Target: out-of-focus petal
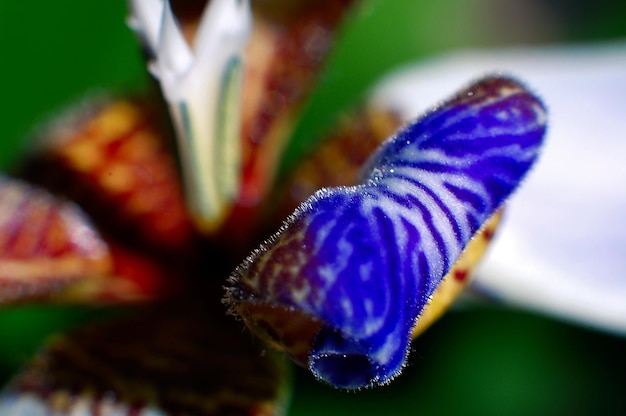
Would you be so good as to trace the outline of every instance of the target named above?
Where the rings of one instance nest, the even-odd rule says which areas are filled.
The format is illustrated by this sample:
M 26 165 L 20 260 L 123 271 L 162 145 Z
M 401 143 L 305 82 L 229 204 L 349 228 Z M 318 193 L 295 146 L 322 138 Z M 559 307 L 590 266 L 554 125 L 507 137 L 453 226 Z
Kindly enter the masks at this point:
M 550 112 L 549 136 L 540 161 L 518 194 L 513 198 L 505 216 L 505 223 L 475 281 L 476 288 L 500 300 L 626 335 L 626 215 L 626 165 L 623 160 L 626 153 L 626 45 L 621 43 L 595 45 L 494 51 L 471 51 L 447 55 L 401 71 L 391 76 L 373 93 L 377 100 L 404 112 L 407 116 L 422 109 L 442 91 L 452 90 L 459 81 L 483 72 L 498 70 L 517 74 L 527 80 L 545 100 Z
M 154 51 L 157 49 L 159 40 L 164 4 L 164 0 L 128 0 L 129 13 L 128 22 L 129 27 L 135 31 L 145 44 L 147 50 Z
M 111 268 L 100 278 L 83 279 L 60 293 L 56 299 L 66 302 L 112 302 L 144 300 L 178 293 L 196 254 L 196 233 L 187 214 L 174 162 L 163 140 L 163 129 L 156 120 L 158 115 L 144 102 L 126 99 L 102 99 L 90 100 L 68 111 L 66 115 L 40 130 L 38 140 L 18 173 L 29 182 L 39 185 L 76 203 L 87 213 L 106 242 L 111 260 Z M 53 275 L 63 270 L 50 268 L 48 272 Z M 35 234 L 37 230 L 25 230 Z
M 248 62 L 245 81 L 242 134 L 243 138 L 243 185 L 239 203 L 245 206 L 258 204 L 271 185 L 284 148 L 306 98 L 314 86 L 319 71 L 333 45 L 337 27 L 350 7 L 357 0 L 344 0 L 328 2 L 294 1 L 290 2 L 272 0 L 256 2 L 254 29 L 246 55 Z
M 205 5 L 200 2 L 190 2 L 199 6 L 198 13 L 192 20 L 179 21 L 175 15 L 169 0 L 143 4 L 133 1 L 129 1 L 130 11 L 129 23 L 138 34 L 146 50 L 149 69 L 158 80 L 164 97 L 168 105 L 177 135 L 177 141 L 186 193 L 188 209 L 197 226 L 204 231 L 212 231 L 221 223 L 237 195 L 240 188 L 240 118 L 243 54 L 251 27 L 251 16 L 249 0 L 214 0 Z
M 223 311 L 215 308 L 206 308 L 190 301 L 185 304 L 162 305 L 156 309 L 144 310 L 131 317 L 81 330 L 71 335 L 55 338 L 13 381 L 0 396 L 0 413 L 4 416 L 39 415 L 43 416 L 98 415 L 118 415 L 122 416 L 145 415 L 157 416 L 176 415 L 281 415 L 285 413 L 288 397 L 289 373 L 286 361 L 281 357 L 265 350 L 263 344 L 251 342 L 251 337 L 242 332 L 240 325 L 225 317 Z
M 292 1 L 253 1 L 254 21 L 252 25 L 247 3 L 230 0 L 213 0 L 207 4 L 201 1 L 165 3 L 157 48 L 151 47 L 151 22 L 141 8 L 131 3 L 131 25 L 136 28 L 145 20 L 145 29 L 138 29 L 149 50 L 150 68 L 159 79 L 176 127 L 190 213 L 199 229 L 208 233 L 218 232 L 228 218 L 226 237 L 231 236 L 236 227 L 238 235 L 252 227 L 256 218 L 255 209 L 268 192 L 284 147 L 302 106 L 331 47 L 336 28 L 353 0 L 326 2 Z M 167 47 L 176 43 L 185 47 Z M 251 30 L 250 42 L 244 44 Z
M 319 144 L 313 151 L 306 155 L 274 191 L 274 196 L 268 201 L 271 225 L 277 226 L 301 203 L 318 190 L 325 187 L 348 186 L 356 184 L 359 172 L 364 164 L 379 146 L 399 129 L 403 121 L 399 115 L 380 106 L 375 107 L 363 105 L 341 116 L 336 125 L 331 128 L 322 139 L 318 140 Z
M 38 184 L 67 197 L 80 205 L 106 233 L 127 245 L 158 253 L 163 258 L 174 258 L 187 256 L 191 250 L 195 234 L 192 224 L 187 215 L 173 158 L 163 140 L 165 128 L 157 121 L 159 114 L 144 102 L 122 99 L 94 99 L 72 109 L 50 126 L 42 128 L 39 134 L 39 142 L 34 145 L 19 173 L 30 182 Z
M 80 208 L 70 202 L 56 197 L 44 190 L 5 176 L 0 176 L 0 304 L 52 296 L 82 280 L 96 279 L 112 272 L 113 263 L 108 245 Z
M 181 267 L 174 269 L 172 264 L 152 259 L 145 253 L 138 252 L 115 242 L 105 233 L 101 232 L 80 207 L 41 188 L 17 179 L 0 175 L 0 304 L 33 301 L 43 301 L 74 303 L 104 303 L 135 302 L 174 295 L 182 289 L 180 274 L 184 274 Z

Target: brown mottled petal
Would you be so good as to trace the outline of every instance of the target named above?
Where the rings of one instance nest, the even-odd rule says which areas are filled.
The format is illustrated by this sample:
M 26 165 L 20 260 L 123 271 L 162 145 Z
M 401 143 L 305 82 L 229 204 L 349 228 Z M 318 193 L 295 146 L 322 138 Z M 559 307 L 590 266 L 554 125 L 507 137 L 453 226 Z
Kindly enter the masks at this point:
M 23 174 L 29 181 L 40 184 L 77 202 L 94 220 L 99 227 L 115 238 L 133 246 L 141 247 L 165 257 L 177 257 L 189 255 L 194 237 L 194 230 L 187 216 L 174 161 L 163 142 L 165 129 L 156 121 L 158 115 L 144 102 L 122 99 L 111 100 L 105 99 L 86 103 L 72 111 L 53 126 L 43 130 L 40 144 L 23 169 Z
M 2 176 L 0 180 L 0 304 L 31 299 L 51 296 L 82 280 L 96 279 L 112 272 L 113 263 L 109 247 L 79 207 L 67 201 L 58 198 L 46 191 L 17 180 Z
M 18 408 L 40 411 L 39 415 L 101 415 L 111 411 L 117 415 L 195 415 L 200 416 L 234 414 L 239 415 L 280 415 L 285 413 L 288 394 L 289 371 L 284 358 L 266 351 L 261 343 L 256 343 L 241 328 L 238 323 L 215 310 L 208 310 L 201 306 L 188 303 L 184 305 L 163 305 L 159 308 L 140 311 L 132 317 L 82 330 L 71 335 L 54 339 L 10 385 L 0 397 L 0 414 L 20 414 Z
M 332 45 L 337 27 L 353 0 L 327 2 L 295 1 L 289 9 L 284 7 L 284 1 L 256 1 L 254 28 L 247 54 L 247 70 L 244 82 L 244 104 L 242 121 L 243 149 L 243 185 L 240 203 L 244 205 L 257 204 L 264 195 L 272 181 L 284 146 L 292 130 L 303 103 L 313 86 L 317 75 Z

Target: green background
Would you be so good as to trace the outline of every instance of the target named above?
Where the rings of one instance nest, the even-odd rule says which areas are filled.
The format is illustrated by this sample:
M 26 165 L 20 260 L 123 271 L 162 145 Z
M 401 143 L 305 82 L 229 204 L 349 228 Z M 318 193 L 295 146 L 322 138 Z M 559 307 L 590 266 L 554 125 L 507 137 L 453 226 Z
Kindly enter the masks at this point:
M 516 311 L 484 306 L 449 314 L 414 344 L 407 372 L 388 387 L 360 393 L 337 392 L 312 380 L 306 373 L 298 372 L 291 415 L 386 414 L 444 415 L 465 414 L 501 415 L 625 413 L 626 396 L 623 384 L 626 373 L 626 340 Z M 305 150 L 337 111 L 354 101 L 373 80 L 392 67 L 446 50 L 470 46 L 491 46 L 578 42 L 626 37 L 626 1 L 609 1 L 417 0 L 375 0 L 360 8 L 346 29 L 320 85 L 298 128 L 288 154 L 291 160 Z M 137 91 L 149 85 L 134 38 L 124 24 L 125 6 L 123 1 L 68 0 L 24 2 L 0 0 L 0 166 L 8 167 L 28 145 L 27 137 L 38 124 L 66 105 L 99 90 Z M 40 308 L 22 307 L 0 310 L 0 371 L 4 379 L 35 351 L 46 334 L 82 323 L 100 311 L 77 308 Z

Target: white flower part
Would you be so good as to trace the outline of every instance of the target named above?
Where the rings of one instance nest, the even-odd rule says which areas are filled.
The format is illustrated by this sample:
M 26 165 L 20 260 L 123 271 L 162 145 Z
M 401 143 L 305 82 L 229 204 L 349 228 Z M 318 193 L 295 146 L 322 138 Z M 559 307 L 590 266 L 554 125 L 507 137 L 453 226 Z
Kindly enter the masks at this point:
M 128 0 L 129 16 L 127 23 L 132 30 L 136 32 L 137 35 L 141 37 L 148 48 L 153 51 L 156 51 L 158 44 L 159 36 L 164 4 L 163 0 Z
M 157 0 L 129 0 L 130 11 L 129 24 L 143 40 L 153 59 L 148 63 L 150 70 L 159 81 L 165 98 L 168 103 L 176 132 L 189 211 L 199 227 L 204 230 L 210 230 L 220 223 L 240 188 L 240 160 L 241 94 L 243 55 L 252 26 L 252 19 L 249 0 L 210 0 L 200 19 L 192 46 L 187 42 L 173 13 L 169 1 Z
M 405 117 L 412 118 L 424 111 L 431 102 L 453 92 L 473 78 L 495 71 L 511 73 L 523 80 L 542 97 L 549 110 L 549 128 L 545 147 L 537 165 L 506 207 L 505 220 L 474 281 L 475 287 L 507 302 L 540 311 L 626 336 L 626 181 L 626 42 L 612 44 L 491 51 L 470 51 L 450 54 L 400 71 L 388 78 L 374 91 L 373 99 L 384 105 L 399 109 Z
M 63 415 L 72 416 L 91 416 L 95 414 L 102 416 L 128 416 L 132 410 L 128 404 L 123 403 L 119 403 L 110 398 L 105 398 L 98 400 L 88 396 L 78 396 L 74 398 L 67 412 L 63 412 L 53 409 L 48 401 L 33 393 L 24 393 L 10 389 L 0 394 L 0 416 L 59 416 Z M 166 413 L 160 409 L 152 405 L 147 405 L 138 412 L 132 411 L 139 416 L 166 416 Z
M 46 403 L 34 394 L 20 394 L 14 391 L 5 391 L 0 397 L 0 415 L 7 416 L 47 416 L 50 414 L 47 409 Z

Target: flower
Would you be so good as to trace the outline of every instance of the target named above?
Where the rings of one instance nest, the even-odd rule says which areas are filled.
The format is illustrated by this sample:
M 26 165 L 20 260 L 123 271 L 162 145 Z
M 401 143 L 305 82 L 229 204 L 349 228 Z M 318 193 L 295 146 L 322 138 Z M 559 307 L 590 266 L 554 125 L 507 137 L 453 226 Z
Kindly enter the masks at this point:
M 103 402 L 106 402 L 106 400 L 103 400 Z M 109 398 L 109 399 L 113 400 L 110 398 Z M 186 313 L 186 315 L 187 315 L 187 314 Z M 149 332 L 149 331 L 148 330 L 148 332 Z M 106 399 L 106 398 L 105 397 L 105 399 Z
M 209 230 L 218 225 L 232 199 L 237 196 L 241 151 L 238 146 L 241 126 L 240 114 L 236 109 L 241 106 L 242 61 L 252 26 L 249 2 L 212 1 L 198 22 L 188 23 L 187 27 L 197 24 L 192 43 L 188 43 L 174 16 L 169 2 L 152 2 L 130 1 L 130 24 L 144 44 L 149 56 L 149 68 L 158 80 L 170 110 L 177 133 L 178 150 L 185 161 L 181 169 L 187 190 L 188 209 L 197 227 Z
M 626 316 L 626 288 L 623 280 L 615 277 L 624 271 L 621 259 L 613 254 L 613 247 L 621 245 L 624 227 L 615 214 L 620 211 L 626 195 L 611 182 L 625 176 L 620 161 L 615 155 L 621 153 L 620 137 L 625 128 L 618 115 L 623 110 L 619 100 L 625 87 L 624 81 L 626 52 L 623 41 L 601 45 L 589 45 L 482 51 L 445 56 L 402 70 L 390 76 L 377 87 L 377 99 L 411 114 L 421 109 L 436 96 L 433 85 L 453 92 L 455 84 L 476 73 L 482 73 L 497 65 L 503 71 L 521 74 L 541 93 L 544 100 L 550 103 L 550 138 L 534 173 L 540 179 L 527 181 L 507 211 L 510 223 L 498 236 L 498 242 L 489 253 L 474 282 L 478 289 L 512 304 L 517 304 L 622 335 L 626 333 L 626 323 L 621 317 Z M 592 150 L 586 142 L 587 137 L 595 137 Z M 583 172 L 578 168 L 584 159 L 589 167 Z M 543 235 L 542 240 L 531 237 L 539 234 Z M 596 276 L 592 284 L 588 276 Z

